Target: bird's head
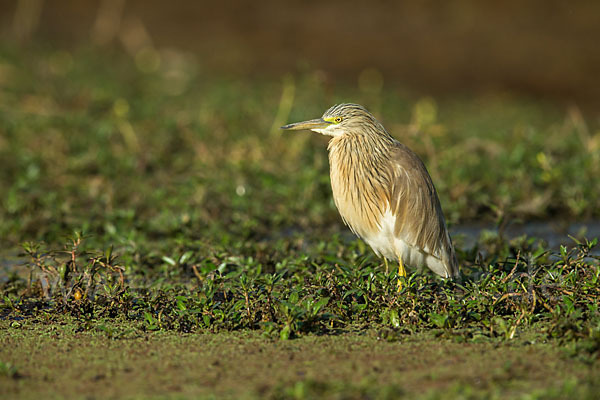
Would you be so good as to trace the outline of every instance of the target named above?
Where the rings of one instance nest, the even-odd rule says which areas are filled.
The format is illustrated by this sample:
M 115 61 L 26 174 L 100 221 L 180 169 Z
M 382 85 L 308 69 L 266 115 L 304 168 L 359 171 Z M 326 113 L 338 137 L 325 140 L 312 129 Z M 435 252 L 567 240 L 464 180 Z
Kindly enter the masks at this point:
M 281 129 L 290 130 L 311 130 L 326 135 L 335 137 L 350 133 L 361 134 L 387 134 L 382 125 L 361 105 L 349 103 L 344 103 L 333 106 L 326 111 L 321 118 L 314 119 L 290 124 L 281 127 Z

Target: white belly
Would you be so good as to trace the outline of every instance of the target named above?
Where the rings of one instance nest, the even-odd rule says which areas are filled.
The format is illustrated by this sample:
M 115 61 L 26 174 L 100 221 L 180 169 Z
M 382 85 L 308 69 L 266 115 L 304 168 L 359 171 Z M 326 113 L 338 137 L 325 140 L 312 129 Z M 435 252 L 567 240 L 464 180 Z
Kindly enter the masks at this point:
M 401 258 L 404 264 L 416 267 L 420 267 L 426 264 L 426 256 L 425 249 L 420 249 L 409 244 L 403 238 L 395 237 L 394 232 L 395 218 L 388 209 L 384 214 L 380 222 L 381 229 L 363 238 L 378 256 L 384 257 L 390 260 L 397 260 Z
M 445 278 L 450 277 L 449 268 L 439 255 L 431 255 L 428 248 L 421 249 L 408 243 L 408 238 L 395 237 L 394 232 L 395 218 L 388 209 L 384 214 L 380 222 L 381 229 L 371 234 L 365 235 L 363 238 L 379 257 L 384 257 L 389 260 L 397 260 L 402 259 L 403 265 L 414 267 L 419 269 L 425 266 L 437 274 Z

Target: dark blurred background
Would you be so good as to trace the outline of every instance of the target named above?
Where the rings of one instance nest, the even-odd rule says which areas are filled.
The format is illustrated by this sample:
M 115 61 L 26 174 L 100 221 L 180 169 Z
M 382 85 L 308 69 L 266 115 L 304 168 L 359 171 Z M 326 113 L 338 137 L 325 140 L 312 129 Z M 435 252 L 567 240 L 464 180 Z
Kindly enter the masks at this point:
M 278 74 L 310 68 L 320 70 L 325 79 L 340 81 L 378 80 L 419 91 L 435 94 L 477 91 L 508 90 L 532 96 L 577 103 L 585 108 L 595 108 L 600 102 L 600 1 L 516 0 L 493 1 L 465 0 L 443 2 L 430 0 L 405 2 L 377 1 L 242 1 L 76 0 L 49 1 L 39 0 L 0 0 L 0 24 L 3 37 L 25 45 L 33 41 L 60 46 L 96 46 L 121 47 L 133 54 L 148 48 L 172 48 L 195 53 L 202 69 L 240 76 L 258 76 Z

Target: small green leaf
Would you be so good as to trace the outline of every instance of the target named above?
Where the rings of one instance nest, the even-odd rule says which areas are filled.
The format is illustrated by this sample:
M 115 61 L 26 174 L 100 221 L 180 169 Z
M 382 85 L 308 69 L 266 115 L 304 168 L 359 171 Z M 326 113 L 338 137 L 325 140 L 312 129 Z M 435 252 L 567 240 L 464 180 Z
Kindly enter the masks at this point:
M 281 330 L 280 335 L 280 339 L 283 340 L 288 340 L 290 336 L 292 331 L 290 325 L 287 325 Z
M 163 256 L 162 259 L 165 262 L 173 266 L 175 266 L 177 264 L 176 261 L 171 258 L 167 256 Z

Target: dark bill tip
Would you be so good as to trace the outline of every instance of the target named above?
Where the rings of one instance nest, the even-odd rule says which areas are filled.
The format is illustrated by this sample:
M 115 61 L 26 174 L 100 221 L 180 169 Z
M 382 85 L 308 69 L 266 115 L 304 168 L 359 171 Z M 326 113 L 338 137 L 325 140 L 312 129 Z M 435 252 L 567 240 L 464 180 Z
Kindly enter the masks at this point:
M 330 122 L 326 121 L 321 118 L 310 120 L 290 124 L 282 126 L 280 129 L 287 130 L 304 130 L 319 129 L 324 128 L 330 125 Z

